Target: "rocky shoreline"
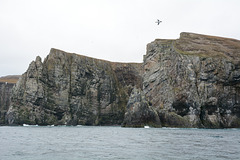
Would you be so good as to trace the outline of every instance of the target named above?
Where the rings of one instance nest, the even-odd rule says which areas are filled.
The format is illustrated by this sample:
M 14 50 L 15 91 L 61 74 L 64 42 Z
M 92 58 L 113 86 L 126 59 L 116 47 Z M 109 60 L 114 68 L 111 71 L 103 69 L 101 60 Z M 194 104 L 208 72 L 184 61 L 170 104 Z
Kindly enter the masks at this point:
M 50 54 L 42 61 L 39 56 L 30 64 L 28 69 L 21 77 L 16 84 L 8 89 L 6 89 L 5 83 L 1 83 L 1 104 L 0 108 L 1 114 L 0 120 L 1 125 L 20 125 L 24 124 L 37 125 L 121 125 L 124 127 L 142 127 L 146 126 L 155 127 L 218 128 L 240 128 L 240 41 L 232 39 L 184 32 L 180 34 L 180 39 L 172 40 L 157 39 L 147 45 L 147 52 L 142 63 L 117 63 L 101 60 L 79 55 L 74 53 L 69 53 L 56 49 L 51 49 Z

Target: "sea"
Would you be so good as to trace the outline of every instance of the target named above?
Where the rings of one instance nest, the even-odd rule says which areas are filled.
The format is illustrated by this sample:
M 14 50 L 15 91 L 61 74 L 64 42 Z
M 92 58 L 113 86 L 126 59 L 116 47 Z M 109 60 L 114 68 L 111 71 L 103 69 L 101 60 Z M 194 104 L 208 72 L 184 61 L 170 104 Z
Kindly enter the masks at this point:
M 202 160 L 240 160 L 240 129 L 203 129 L 169 128 L 124 128 L 117 126 L 112 127 L 106 126 L 32 126 L 27 125 L 23 126 L 0 126 L 0 160 L 119 160 Z

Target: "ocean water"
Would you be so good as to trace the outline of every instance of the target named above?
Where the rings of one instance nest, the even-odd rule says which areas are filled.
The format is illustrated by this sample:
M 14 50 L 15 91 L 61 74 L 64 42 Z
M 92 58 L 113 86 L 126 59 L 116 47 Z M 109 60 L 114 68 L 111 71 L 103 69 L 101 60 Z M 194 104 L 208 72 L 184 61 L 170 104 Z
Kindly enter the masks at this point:
M 28 126 L 10 127 L 4 126 L 0 128 L 0 159 L 3 160 L 96 160 L 100 159 L 143 160 L 176 160 L 194 160 L 192 159 L 201 160 L 240 160 L 240 129 L 188 129 L 166 128 L 126 128 L 116 127 L 78 126 L 74 127 L 62 126 L 48 126 L 44 127 L 36 126 Z

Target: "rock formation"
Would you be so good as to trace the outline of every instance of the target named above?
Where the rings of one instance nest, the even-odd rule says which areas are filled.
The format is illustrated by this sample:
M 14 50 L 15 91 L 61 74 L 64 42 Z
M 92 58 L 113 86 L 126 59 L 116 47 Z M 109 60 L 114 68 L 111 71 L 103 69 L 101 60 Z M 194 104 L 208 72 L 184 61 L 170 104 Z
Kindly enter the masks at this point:
M 115 63 L 64 52 L 56 49 L 51 49 L 50 53 L 42 63 L 40 56 L 31 63 L 27 71 L 22 76 L 13 89 L 12 94 L 11 104 L 6 117 L 8 124 L 24 124 L 22 123 L 43 125 L 52 124 L 64 124 L 75 125 L 79 124 L 88 125 L 118 125 L 122 123 L 122 126 L 131 127 L 140 127 L 147 125 L 154 127 L 196 127 L 217 128 L 240 127 L 240 41 L 232 39 L 189 33 L 181 33 L 180 38 L 175 40 L 171 40 L 157 39 L 147 45 L 147 53 L 142 64 L 124 63 Z
M 127 110 L 124 116 L 124 120 L 122 124 L 123 127 L 142 127 L 146 126 L 155 127 L 161 127 L 161 124 L 158 113 L 157 112 L 146 99 L 144 93 L 139 89 L 134 88 L 130 96 L 127 106 Z
M 42 63 L 40 56 L 29 65 L 27 72 L 23 74 L 21 78 L 13 89 L 12 102 L 7 117 L 9 124 L 33 124 L 44 125 L 53 124 L 57 125 L 61 124 L 74 125 L 106 125 L 121 124 L 123 120 L 127 102 L 130 94 L 133 87 L 141 87 L 141 79 L 140 70 L 141 64 L 114 63 L 69 53 L 55 49 L 51 49 L 50 53 Z

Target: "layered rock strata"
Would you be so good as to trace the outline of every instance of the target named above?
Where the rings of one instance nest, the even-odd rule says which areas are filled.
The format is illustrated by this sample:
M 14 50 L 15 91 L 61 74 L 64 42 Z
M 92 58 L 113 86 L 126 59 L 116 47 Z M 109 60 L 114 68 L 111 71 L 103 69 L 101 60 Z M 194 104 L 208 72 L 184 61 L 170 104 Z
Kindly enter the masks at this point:
M 147 99 L 158 112 L 161 121 L 163 126 L 178 127 L 198 127 L 217 128 L 240 127 L 240 41 L 231 39 L 188 33 L 181 33 L 180 39 L 174 40 L 168 40 L 158 39 L 147 45 L 147 53 L 144 59 L 143 68 L 144 68 L 143 81 L 143 90 Z

